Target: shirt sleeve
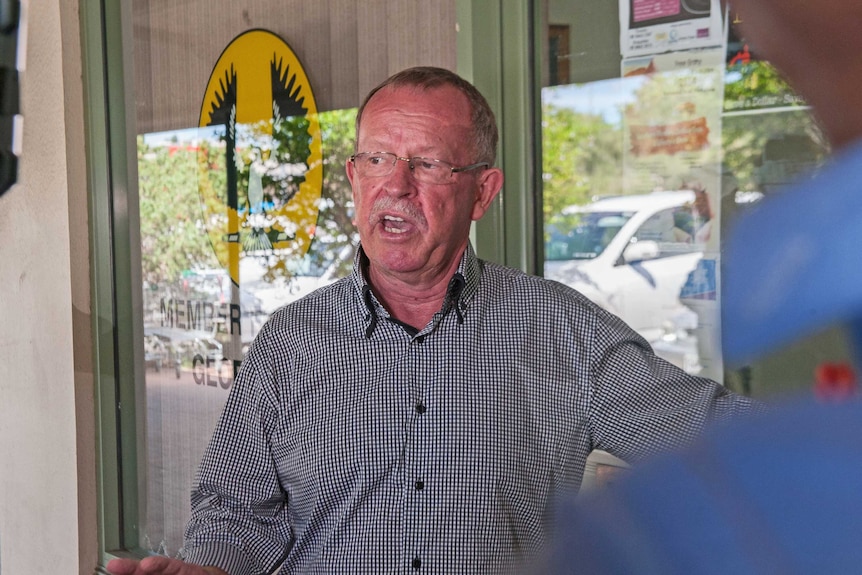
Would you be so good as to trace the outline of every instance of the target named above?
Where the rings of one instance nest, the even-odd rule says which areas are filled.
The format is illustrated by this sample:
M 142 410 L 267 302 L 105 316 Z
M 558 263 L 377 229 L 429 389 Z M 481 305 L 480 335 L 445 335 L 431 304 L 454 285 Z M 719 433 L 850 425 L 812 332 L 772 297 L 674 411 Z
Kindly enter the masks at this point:
M 659 452 L 678 448 L 688 444 L 698 436 L 709 422 L 726 420 L 753 410 L 761 410 L 763 406 L 750 398 L 732 392 L 723 386 L 709 379 L 695 376 L 658 357 L 642 337 L 616 317 L 599 310 L 591 354 L 591 380 L 590 418 L 594 447 L 631 462 Z
M 286 495 L 281 487 L 270 448 L 269 435 L 278 419 L 278 402 L 276 397 L 272 364 L 261 350 L 260 336 L 252 347 L 238 372 L 235 382 L 200 466 L 196 483 L 192 491 L 192 512 L 186 531 L 182 556 L 188 562 L 219 567 L 234 575 L 249 575 L 274 572 L 285 558 L 293 543 L 292 530 L 288 519 Z

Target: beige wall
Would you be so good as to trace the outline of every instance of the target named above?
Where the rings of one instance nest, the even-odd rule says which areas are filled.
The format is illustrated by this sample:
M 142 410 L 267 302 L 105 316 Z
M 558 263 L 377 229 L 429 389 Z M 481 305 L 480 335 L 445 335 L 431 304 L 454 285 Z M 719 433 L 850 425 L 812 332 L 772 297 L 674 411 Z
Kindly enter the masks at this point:
M 204 93 L 215 63 L 226 46 L 240 33 L 255 28 L 265 28 L 279 35 L 295 52 L 309 78 L 319 111 L 354 107 L 371 88 L 394 72 L 413 65 L 435 65 L 455 70 L 456 18 L 453 0 L 425 0 L 421 2 L 392 2 L 388 0 L 248 0 L 214 9 L 211 0 L 140 0 L 133 3 L 134 18 L 137 132 L 146 133 L 197 127 Z
M 25 71 L 22 75 L 21 97 L 24 120 L 23 149 L 19 169 L 19 183 L 0 198 L 0 417 L 0 560 L 3 574 L 48 573 L 57 574 L 92 573 L 97 560 L 95 492 L 93 393 L 90 352 L 87 215 L 82 108 L 81 65 L 77 0 L 29 0 Z

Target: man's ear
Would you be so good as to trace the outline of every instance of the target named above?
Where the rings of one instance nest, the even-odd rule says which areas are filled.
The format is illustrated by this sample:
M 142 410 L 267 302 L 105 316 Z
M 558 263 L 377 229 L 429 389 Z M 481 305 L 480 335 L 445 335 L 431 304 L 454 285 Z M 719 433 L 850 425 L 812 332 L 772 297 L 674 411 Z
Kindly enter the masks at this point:
M 355 173 L 355 166 L 352 161 L 348 158 L 345 162 L 345 169 L 347 177 L 352 187 Z
M 482 218 L 493 201 L 501 190 L 504 182 L 503 172 L 500 168 L 492 167 L 483 171 L 479 177 L 478 185 L 478 189 L 471 216 L 472 220 L 477 221 Z

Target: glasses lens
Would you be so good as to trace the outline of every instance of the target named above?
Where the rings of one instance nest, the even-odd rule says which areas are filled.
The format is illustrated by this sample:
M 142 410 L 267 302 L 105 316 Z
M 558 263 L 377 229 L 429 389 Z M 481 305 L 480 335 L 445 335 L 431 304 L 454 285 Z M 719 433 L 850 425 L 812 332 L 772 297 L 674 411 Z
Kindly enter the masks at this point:
M 363 177 L 385 177 L 392 173 L 396 163 L 400 159 L 394 153 L 380 152 L 364 152 L 357 154 L 353 157 L 353 162 L 359 175 Z M 451 177 L 452 171 L 451 166 L 442 161 L 428 158 L 414 157 L 409 162 L 413 176 L 417 180 L 427 183 L 438 184 L 448 183 L 452 181 Z
M 432 159 L 418 157 L 412 159 L 414 177 L 418 180 L 425 182 L 438 184 L 448 182 L 451 173 L 451 169 L 441 161 Z
M 392 171 L 396 158 L 395 154 L 380 152 L 378 153 L 361 153 L 354 156 L 354 163 L 360 175 L 367 177 L 379 177 L 388 175 Z

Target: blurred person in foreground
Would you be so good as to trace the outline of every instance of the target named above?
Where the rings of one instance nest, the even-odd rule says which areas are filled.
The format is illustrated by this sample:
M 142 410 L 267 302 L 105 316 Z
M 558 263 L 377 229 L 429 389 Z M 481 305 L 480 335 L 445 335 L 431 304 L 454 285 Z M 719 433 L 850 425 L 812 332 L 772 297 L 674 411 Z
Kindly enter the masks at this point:
M 794 398 L 766 415 L 706 434 L 688 449 L 650 461 L 605 493 L 560 505 L 557 516 L 558 533 L 549 572 L 587 574 L 783 574 L 862 573 L 862 405 L 853 388 L 854 374 L 838 369 L 832 382 L 837 385 L 832 394 L 818 381 L 819 397 Z M 724 358 L 732 364 L 742 364 L 827 327 L 843 324 L 849 333 L 857 371 L 862 357 L 862 277 L 858 252 L 862 242 L 862 72 L 862 3 L 857 0 L 735 0 L 731 5 L 754 48 L 774 65 L 813 108 L 813 114 L 834 149 L 830 160 L 815 176 L 763 201 L 734 225 L 725 258 L 722 329 Z
M 260 332 L 245 359 L 198 473 L 181 561 L 162 557 L 110 562 L 108 571 L 120 575 L 148 573 L 194 574 L 206 572 L 239 575 L 263 573 L 338 574 L 422 573 L 495 574 L 515 572 L 545 544 L 550 503 L 557 492 L 578 490 L 588 453 L 601 448 L 630 462 L 691 441 L 709 421 L 750 411 L 754 403 L 707 379 L 695 377 L 656 357 L 648 343 L 621 321 L 569 287 L 479 259 L 468 241 L 471 223 L 484 215 L 503 185 L 503 172 L 494 166 L 498 132 L 490 106 L 473 86 L 448 70 L 421 67 L 396 74 L 370 93 L 358 111 L 355 153 L 345 165 L 353 190 L 360 241 L 352 275 L 275 312 Z

